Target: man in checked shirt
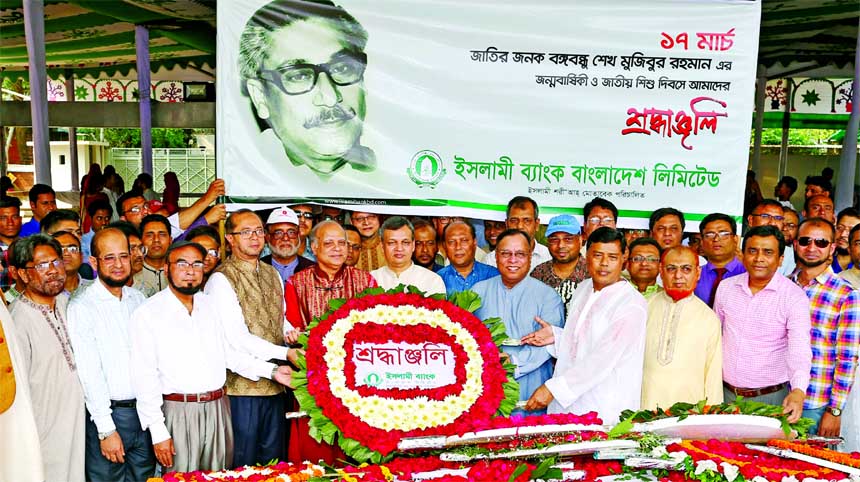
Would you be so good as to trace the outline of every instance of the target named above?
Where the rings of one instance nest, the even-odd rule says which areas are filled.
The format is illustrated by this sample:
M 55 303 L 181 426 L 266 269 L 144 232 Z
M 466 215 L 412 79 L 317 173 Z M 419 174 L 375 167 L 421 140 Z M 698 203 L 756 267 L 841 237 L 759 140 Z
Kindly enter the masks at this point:
M 853 383 L 860 345 L 860 292 L 853 290 L 849 283 L 835 275 L 830 266 L 835 247 L 835 228 L 831 222 L 822 218 L 810 218 L 803 221 L 798 228 L 798 235 L 794 242 L 797 256 L 797 268 L 791 277 L 806 293 L 810 300 L 811 312 L 811 344 L 813 356 L 810 381 L 804 406 L 803 416 L 815 420 L 816 424 L 810 432 L 826 437 L 836 437 L 840 435 L 842 410 Z

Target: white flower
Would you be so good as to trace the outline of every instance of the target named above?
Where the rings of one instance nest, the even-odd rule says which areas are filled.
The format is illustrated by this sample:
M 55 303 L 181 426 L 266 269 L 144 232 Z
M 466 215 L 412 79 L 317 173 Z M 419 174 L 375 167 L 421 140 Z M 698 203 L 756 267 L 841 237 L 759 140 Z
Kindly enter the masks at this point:
M 793 476 L 786 476 L 782 478 L 782 482 L 800 482 Z
M 652 449 L 651 453 L 650 451 L 650 456 L 653 457 L 657 458 L 661 458 L 665 455 L 668 455 L 668 453 L 665 447 L 666 446 L 661 445 Z
M 751 482 L 769 482 L 767 479 L 761 476 L 757 476 L 753 478 Z
M 695 475 L 700 475 L 706 471 L 710 471 L 717 472 L 718 468 L 716 462 L 709 460 L 701 460 L 696 463 Z
M 722 462 L 720 465 L 723 469 L 723 473 L 726 478 L 728 482 L 732 482 L 738 477 L 739 473 L 739 468 L 736 466 L 726 462 Z

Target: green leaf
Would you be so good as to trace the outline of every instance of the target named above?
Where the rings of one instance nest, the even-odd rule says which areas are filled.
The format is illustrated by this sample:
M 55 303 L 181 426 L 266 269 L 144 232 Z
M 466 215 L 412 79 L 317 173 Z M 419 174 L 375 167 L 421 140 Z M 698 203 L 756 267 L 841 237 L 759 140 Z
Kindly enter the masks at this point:
M 557 457 L 548 457 L 541 462 L 530 475 L 530 479 L 546 479 L 551 478 L 545 476 L 548 471 L 555 465 L 557 461 Z
M 450 302 L 459 307 L 473 314 L 481 305 L 481 300 L 478 294 L 470 290 L 454 293 L 449 299 Z
M 347 300 L 343 298 L 339 298 L 337 299 L 333 299 L 329 301 L 329 308 L 331 311 L 335 311 L 341 307 L 345 304 Z
M 520 463 L 511 475 L 508 480 L 508 482 L 514 482 L 518 476 L 519 476 L 528 470 L 528 465 L 525 463 Z
M 633 423 L 631 417 L 622 421 L 618 424 L 613 427 L 607 435 L 611 439 L 617 438 L 630 432 L 633 428 Z

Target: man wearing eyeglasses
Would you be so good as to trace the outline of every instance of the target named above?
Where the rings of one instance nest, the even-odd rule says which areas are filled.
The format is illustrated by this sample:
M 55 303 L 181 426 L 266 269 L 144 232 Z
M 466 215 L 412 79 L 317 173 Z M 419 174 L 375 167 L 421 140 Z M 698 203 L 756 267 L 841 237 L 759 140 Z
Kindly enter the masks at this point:
M 692 293 L 702 272 L 698 262 L 698 254 L 689 247 L 680 246 L 665 250 L 659 266 L 664 290 L 649 298 L 647 327 L 643 371 L 641 408 L 650 409 L 671 406 L 678 402 L 694 403 L 706 398 L 709 404 L 723 403 L 722 372 L 722 345 L 720 320 L 708 306 Z
M 722 322 L 723 370 L 724 399 L 730 401 L 739 396 L 755 401 L 781 406 L 791 423 L 799 420 L 803 413 L 803 403 L 809 383 L 811 362 L 809 301 L 800 288 L 778 272 L 785 246 L 781 231 L 774 225 L 752 227 L 744 236 L 742 244 L 743 261 L 746 272 L 725 280 L 718 287 L 713 310 Z
M 128 237 L 118 229 L 110 227 L 97 231 L 93 238 L 94 250 L 90 261 L 97 270 L 99 278 L 89 286 L 80 288 L 69 304 L 68 316 L 71 336 L 87 408 L 86 433 L 86 463 L 87 479 L 94 481 L 128 481 L 145 480 L 154 474 L 155 462 L 150 434 L 141 427 L 136 408 L 135 392 L 132 385 L 128 347 L 131 343 L 128 328 L 132 313 L 147 299 L 139 291 L 125 285 L 131 276 L 131 268 Z M 65 234 L 58 239 L 65 249 L 62 239 L 69 235 Z
M 355 211 L 350 214 L 350 223 L 355 226 L 359 232 L 361 239 L 361 248 L 358 261 L 355 267 L 369 272 L 386 265 L 386 261 L 380 233 L 380 226 L 381 222 L 378 214 L 366 212 Z
M 801 222 L 795 242 L 797 257 L 797 268 L 791 279 L 805 291 L 810 300 L 811 316 L 812 369 L 803 416 L 815 420 L 816 424 L 811 428 L 811 432 L 826 437 L 836 437 L 840 436 L 841 413 L 853 384 L 860 346 L 860 292 L 853 290 L 849 283 L 835 275 L 830 267 L 831 259 L 835 249 L 835 228 L 828 220 L 821 218 L 809 218 Z
M 319 205 L 301 204 L 290 206 L 297 216 L 299 235 L 298 254 L 311 261 L 315 261 L 314 255 L 309 245 L 308 238 L 316 220 L 316 216 L 321 213 L 321 209 Z
M 771 199 L 766 199 L 757 204 L 747 217 L 747 223 L 750 228 L 761 226 L 774 226 L 781 231 L 785 223 L 784 208 L 779 202 Z M 784 276 L 788 276 L 795 270 L 795 255 L 794 246 L 786 244 L 783 258 L 780 266 L 778 272 Z
M 68 296 L 62 295 L 65 279 L 61 247 L 57 241 L 44 234 L 34 234 L 14 242 L 11 262 L 25 286 L 24 292 L 9 307 L 16 329 L 16 339 L 12 341 L 21 351 L 23 362 L 20 368 L 28 380 L 34 416 L 39 436 L 46 481 L 85 481 L 84 466 L 85 440 L 84 399 L 74 353 L 68 332 L 67 313 Z M 25 463 L 25 461 L 10 461 L 10 463 Z
M 210 225 L 194 227 L 185 233 L 185 238 L 187 241 L 199 244 L 204 247 L 207 253 L 204 262 L 204 272 L 203 287 L 211 275 L 220 264 L 220 250 L 221 246 L 220 237 L 218 231 Z
M 713 213 L 708 215 L 700 222 L 699 227 L 702 237 L 702 247 L 707 263 L 701 268 L 701 275 L 695 288 L 695 295 L 710 307 L 713 307 L 715 295 L 719 284 L 724 280 L 745 272 L 745 267 L 737 255 L 738 240 L 737 231 L 737 222 L 731 217 L 722 213 Z
M 648 299 L 663 289 L 656 281 L 660 274 L 659 267 L 662 249 L 658 242 L 652 238 L 648 237 L 635 239 L 629 246 L 629 254 L 626 265 L 631 282 L 644 297 Z
M 51 236 L 60 243 L 63 253 L 63 258 L 66 274 L 66 278 L 64 286 L 64 293 L 72 299 L 83 288 L 94 281 L 92 280 L 86 280 L 82 278 L 78 271 L 82 264 L 82 252 L 80 246 L 80 240 L 72 233 L 65 231 L 58 231 Z
M 550 261 L 552 257 L 547 247 L 537 242 L 534 237 L 540 225 L 539 210 L 537 203 L 531 198 L 523 196 L 516 196 L 509 201 L 506 212 L 506 223 L 507 229 L 521 230 L 529 236 L 532 242 L 529 272 L 542 263 Z M 487 254 L 484 260 L 485 264 L 490 266 L 497 267 L 497 258 L 493 251 Z
M 853 267 L 851 256 L 849 249 L 849 234 L 853 227 L 860 224 L 860 212 L 856 209 L 852 207 L 848 207 L 839 212 L 837 216 L 836 227 L 836 246 L 831 267 L 834 273 L 840 273 Z
M 377 164 L 372 149 L 359 145 L 366 111 L 364 77 L 367 60 L 364 50 L 367 40 L 367 33 L 354 17 L 330 1 L 275 0 L 258 9 L 247 22 L 240 38 L 239 68 L 242 79 L 242 92 L 250 98 L 254 113 L 266 136 L 275 136 L 281 142 L 285 154 L 293 166 L 305 166 L 325 181 L 347 165 L 358 171 L 373 171 Z
M 229 216 L 225 224 L 226 238 L 233 252 L 210 277 L 205 286 L 205 292 L 216 308 L 228 340 L 238 349 L 264 359 L 271 359 L 297 361 L 297 351 L 284 346 L 286 333 L 294 331 L 285 320 L 284 285 L 279 273 L 270 265 L 260 262 L 259 258 L 265 242 L 263 222 L 255 212 L 247 209 L 240 209 Z M 252 380 L 233 372 L 228 372 L 226 388 L 230 399 L 235 441 L 234 466 L 265 463 L 273 459 L 284 460 L 284 444 L 286 425 L 284 388 L 268 380 Z
M 301 222 L 297 216 L 298 212 L 286 206 L 274 209 L 266 221 L 266 233 L 265 238 L 271 254 L 261 258 L 261 261 L 274 267 L 285 284 L 294 274 L 307 268 L 313 266 L 314 262 L 298 254 L 299 250 L 299 242 L 301 235 L 299 227 Z

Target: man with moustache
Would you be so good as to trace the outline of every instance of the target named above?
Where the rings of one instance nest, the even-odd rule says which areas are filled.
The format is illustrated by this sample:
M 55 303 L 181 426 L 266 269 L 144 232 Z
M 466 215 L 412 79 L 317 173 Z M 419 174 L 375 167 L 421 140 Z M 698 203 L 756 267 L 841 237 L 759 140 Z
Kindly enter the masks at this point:
M 76 361 L 68 332 L 67 313 L 68 297 L 62 294 L 65 280 L 61 247 L 57 241 L 43 234 L 33 234 L 14 243 L 11 255 L 11 262 L 25 287 L 23 293 L 9 306 L 16 332 L 15 344 L 20 350 L 23 362 L 20 368 L 28 379 L 34 415 L 39 436 L 46 481 L 84 481 L 84 460 L 85 446 L 84 397 L 78 377 Z
M 314 265 L 313 261 L 299 255 L 299 241 L 302 235 L 299 228 L 300 222 L 296 212 L 286 206 L 282 206 L 273 210 L 267 219 L 265 240 L 272 254 L 261 257 L 261 261 L 274 267 L 285 284 L 293 274 Z
M 406 219 L 400 216 L 393 216 L 385 221 L 380 230 L 382 234 L 382 243 L 384 250 L 386 265 L 375 270 L 370 273 L 376 281 L 378 285 L 387 290 L 394 288 L 401 284 L 414 286 L 429 296 L 435 294 L 444 294 L 446 290 L 444 282 L 438 274 L 417 265 L 412 260 L 412 255 L 414 251 L 414 230 L 412 224 Z
M 415 235 L 415 247 L 412 258 L 413 262 L 419 266 L 434 272 L 438 272 L 444 266 L 437 261 L 438 258 L 443 263 L 446 259 L 444 252 L 444 248 L 439 247 L 445 243 L 437 239 L 437 231 L 433 223 L 421 218 L 413 220 L 413 227 Z
M 136 410 L 135 394 L 131 378 L 129 352 L 131 341 L 128 327 L 132 314 L 146 299 L 139 291 L 126 285 L 131 273 L 128 238 L 117 228 L 106 228 L 96 232 L 92 242 L 93 250 L 90 263 L 98 271 L 98 278 L 90 285 L 79 290 L 77 296 L 70 301 L 68 311 L 69 329 L 87 409 L 86 426 L 86 474 L 89 481 L 133 481 L 145 480 L 154 475 L 155 461 L 150 434 L 142 428 Z
M 561 215 L 551 218 L 545 233 L 548 247 L 552 259 L 536 266 L 531 272 L 531 276 L 553 288 L 558 292 L 566 306 L 572 298 L 575 288 L 588 276 L 584 257 L 580 253 L 581 247 L 580 226 L 578 221 L 572 215 Z
M 841 430 L 841 414 L 853 384 L 860 346 L 860 292 L 853 290 L 849 283 L 834 275 L 830 267 L 831 258 L 835 249 L 834 240 L 836 233 L 834 227 L 828 220 L 821 218 L 808 218 L 800 224 L 795 245 L 798 267 L 791 279 L 804 290 L 810 301 L 811 321 L 812 371 L 804 407 L 803 416 L 817 422 L 809 431 L 825 437 L 839 437 Z
M 146 250 L 144 254 L 144 261 L 142 270 L 133 276 L 134 282 L 133 287 L 139 290 L 147 297 L 151 296 L 167 287 L 165 271 L 166 252 L 172 241 L 170 224 L 166 217 L 156 214 L 150 214 L 141 220 L 141 239 Z
M 836 225 L 836 246 L 831 267 L 834 273 L 839 273 L 845 270 L 853 267 L 851 257 L 849 250 L 849 234 L 852 228 L 860 223 L 860 212 L 852 207 L 844 209 L 838 213 Z
M 669 249 L 663 253 L 660 268 L 664 289 L 649 299 L 642 387 L 641 407 L 645 409 L 666 408 L 678 402 L 695 403 L 705 398 L 709 404 L 723 403 L 722 374 L 722 344 L 720 320 L 706 304 L 692 293 L 701 273 L 697 253 L 689 247 L 680 246 Z
M 659 275 L 659 265 L 662 253 L 662 249 L 657 241 L 649 237 L 635 239 L 629 246 L 629 255 L 627 261 L 627 270 L 629 274 L 631 282 L 638 291 L 647 299 L 664 289 L 656 282 Z
M 724 400 L 730 401 L 739 396 L 755 401 L 782 406 L 789 422 L 793 423 L 802 417 L 803 403 L 809 383 L 811 362 L 809 301 L 799 287 L 778 273 L 785 247 L 781 231 L 774 225 L 752 227 L 744 236 L 742 244 L 743 261 L 746 272 L 724 280 L 717 289 L 714 311 L 722 323 Z
M 860 290 L 860 227 L 860 223 L 851 229 L 849 235 L 849 251 L 852 262 L 851 268 L 846 269 L 839 273 L 839 277 L 849 282 L 855 290 Z
M 793 208 L 784 208 L 784 220 L 782 230 L 787 245 L 792 244 L 797 234 L 797 227 L 799 223 L 799 215 Z
M 724 280 L 745 272 L 744 264 L 737 258 L 737 246 L 738 242 L 737 229 L 737 222 L 729 216 L 721 213 L 713 213 L 706 216 L 699 224 L 699 228 L 702 235 L 702 248 L 707 262 L 702 269 L 695 288 L 695 293 L 697 297 L 706 303 L 709 307 L 713 307 L 716 292 L 720 283 Z
M 663 250 L 673 247 L 681 245 L 685 224 L 683 213 L 674 208 L 668 207 L 655 210 L 652 214 L 649 220 L 649 224 L 650 236 L 658 242 Z
M 376 281 L 369 273 L 344 264 L 347 250 L 346 233 L 342 226 L 332 219 L 318 223 L 312 230 L 309 237 L 311 247 L 318 262 L 312 267 L 295 274 L 286 284 L 285 293 L 288 320 L 292 326 L 304 331 L 312 320 L 325 314 L 328 310 L 330 301 L 337 298 L 350 299 L 368 288 L 377 286 Z M 309 434 L 308 419 L 295 419 L 291 422 L 290 439 L 288 446 L 288 459 L 296 464 L 308 460 L 324 460 L 330 464 L 344 456 L 336 444 L 331 445 L 314 440 Z
M 511 229 L 520 230 L 526 233 L 532 241 L 533 244 L 530 249 L 531 257 L 529 264 L 529 270 L 533 269 L 543 262 L 551 260 L 552 258 L 547 247 L 537 242 L 534 237 L 540 224 L 539 215 L 539 209 L 537 204 L 533 199 L 523 196 L 516 196 L 509 201 L 506 212 L 506 223 L 507 229 Z M 491 266 L 496 266 L 497 258 L 493 252 L 486 254 L 485 263 Z
M 316 216 L 320 214 L 322 210 L 320 206 L 308 204 L 297 204 L 291 206 L 292 211 L 295 213 L 298 221 L 297 226 L 299 232 L 298 245 L 298 254 L 311 261 L 315 261 L 313 253 L 310 247 L 309 238 L 311 229 L 314 225 Z
M 834 203 L 832 199 L 826 195 L 821 194 L 817 195 L 813 195 L 806 200 L 801 214 L 805 218 L 821 217 L 831 223 L 835 223 L 836 221 Z
M 623 233 L 610 227 L 600 227 L 592 232 L 587 243 L 587 263 L 591 277 L 583 281 L 576 290 L 568 312 L 568 321 L 563 328 L 538 320 L 540 329 L 523 337 L 521 342 L 538 347 L 557 358 L 554 373 L 550 379 L 533 391 L 526 405 L 527 411 L 547 407 L 549 413 L 585 413 L 595 410 L 603 420 L 616 420 L 623 409 L 640 406 L 644 349 L 646 335 L 647 303 L 634 287 L 621 276 L 626 259 L 626 243 Z
M 480 319 L 499 317 L 503 320 L 508 337 L 517 340 L 534 331 L 543 323 L 559 327 L 564 326 L 564 305 L 561 298 L 552 288 L 529 276 L 533 241 L 527 233 L 516 229 L 508 229 L 499 235 L 495 252 L 499 275 L 475 284 L 472 289 L 481 298 L 481 306 L 473 313 Z M 519 346 L 503 346 L 502 350 L 516 367 L 514 376 L 520 387 L 520 400 L 524 401 L 552 375 L 552 366 L 550 353 L 541 348 L 523 345 Z M 541 412 L 546 407 L 534 407 L 527 410 Z
M 233 252 L 210 277 L 205 286 L 208 302 L 214 305 L 229 343 L 239 350 L 254 354 L 262 359 L 296 360 L 297 351 L 284 346 L 285 334 L 294 330 L 285 323 L 284 285 L 277 271 L 271 266 L 259 261 L 259 257 L 263 248 L 265 229 L 259 216 L 251 210 L 240 209 L 229 216 L 225 225 L 227 241 Z M 226 390 L 229 396 L 235 440 L 234 465 L 238 466 L 265 463 L 273 459 L 283 459 L 286 424 L 283 387 L 268 380 L 250 379 L 232 371 L 227 374 Z
M 476 260 L 475 255 L 478 250 L 475 229 L 472 225 L 462 221 L 454 221 L 445 227 L 443 238 L 450 264 L 437 272 L 445 284 L 447 296 L 450 298 L 454 293 L 471 289 L 476 283 L 493 277 L 499 274 L 497 269 Z
M 292 369 L 266 362 L 267 350 L 247 351 L 230 342 L 230 334 L 224 330 L 223 314 L 218 305 L 201 292 L 206 252 L 202 246 L 181 240 L 169 248 L 166 254 L 168 287 L 154 295 L 136 309 L 129 324 L 131 377 L 141 426 L 150 433 L 156 458 L 163 467 L 180 472 L 225 469 L 237 464 L 233 457 L 235 443 L 229 403 L 224 395 L 225 374 L 241 373 L 248 380 L 270 379 L 279 386 L 289 385 Z
M 362 247 L 356 267 L 366 271 L 373 271 L 385 265 L 386 261 L 380 233 L 380 219 L 378 214 L 366 212 L 354 211 L 350 217 L 352 225 L 356 226 L 360 234 Z
M 134 275 L 143 270 L 144 258 L 146 252 L 146 248 L 141 240 L 139 231 L 130 223 L 126 221 L 116 221 L 107 226 L 118 229 L 125 235 L 129 242 L 130 258 L 131 276 L 126 285 L 132 287 L 134 283 Z
M 51 236 L 60 243 L 63 254 L 64 268 L 66 272 L 66 279 L 64 287 L 64 293 L 71 298 L 78 293 L 78 290 L 92 283 L 93 280 L 84 279 L 79 273 L 79 270 L 82 265 L 82 252 L 79 238 L 70 232 L 66 231 L 57 231 Z
M 220 264 L 220 252 L 221 244 L 220 237 L 217 230 L 213 226 L 206 225 L 193 228 L 185 233 L 185 240 L 199 244 L 206 250 L 206 256 L 204 260 L 204 272 L 203 287 L 211 275 Z
M 345 262 L 345 266 L 355 267 L 358 263 L 361 252 L 361 237 L 357 228 L 352 225 L 343 225 L 347 238 L 347 256 Z
M 755 206 L 751 212 L 747 217 L 747 223 L 750 228 L 761 226 L 774 226 L 781 231 L 784 226 L 785 218 L 784 214 L 785 208 L 778 202 L 771 199 L 765 199 Z M 793 247 L 785 243 L 785 249 L 781 264 L 778 272 L 784 276 L 788 276 L 795 270 L 795 256 Z

